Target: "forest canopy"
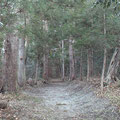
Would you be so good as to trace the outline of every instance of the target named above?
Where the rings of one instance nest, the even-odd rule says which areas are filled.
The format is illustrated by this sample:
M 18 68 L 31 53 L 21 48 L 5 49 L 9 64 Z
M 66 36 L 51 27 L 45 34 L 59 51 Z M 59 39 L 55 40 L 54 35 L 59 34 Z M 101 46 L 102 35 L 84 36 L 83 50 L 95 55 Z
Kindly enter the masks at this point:
M 120 30 L 119 23 L 120 25 L 119 8 L 119 0 L 24 0 L 2 0 L 0 3 L 0 19 L 1 23 L 0 32 L 1 62 L 1 68 L 2 72 L 1 77 L 4 84 L 4 88 L 9 91 L 16 91 L 16 88 L 17 85 L 21 87 L 27 82 L 29 78 L 33 79 L 35 85 L 36 83 L 42 79 L 48 81 L 52 78 L 59 78 L 72 80 L 78 78 L 82 81 L 85 76 L 88 81 L 96 76 L 101 78 L 101 87 L 103 90 L 103 83 L 109 83 L 115 80 L 119 80 L 119 36 Z M 10 83 L 14 85 L 15 87 L 11 87 Z

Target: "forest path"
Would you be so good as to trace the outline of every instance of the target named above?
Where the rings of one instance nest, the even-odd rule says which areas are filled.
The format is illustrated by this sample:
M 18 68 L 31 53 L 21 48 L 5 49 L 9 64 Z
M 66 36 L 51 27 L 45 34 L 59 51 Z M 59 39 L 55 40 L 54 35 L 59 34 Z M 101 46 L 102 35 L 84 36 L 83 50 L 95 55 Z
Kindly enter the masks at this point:
M 49 84 L 39 88 L 32 88 L 22 93 L 26 96 L 28 96 L 24 98 L 26 99 L 22 99 L 18 101 L 11 101 L 11 105 L 16 106 L 16 109 L 19 109 L 20 116 L 20 120 L 120 120 L 120 115 L 118 112 L 116 107 L 112 106 L 108 100 L 101 98 L 99 98 L 94 94 L 92 85 L 82 82 L 78 83 L 74 82 L 70 83 L 64 82 L 60 82 L 62 83 L 55 83 Z

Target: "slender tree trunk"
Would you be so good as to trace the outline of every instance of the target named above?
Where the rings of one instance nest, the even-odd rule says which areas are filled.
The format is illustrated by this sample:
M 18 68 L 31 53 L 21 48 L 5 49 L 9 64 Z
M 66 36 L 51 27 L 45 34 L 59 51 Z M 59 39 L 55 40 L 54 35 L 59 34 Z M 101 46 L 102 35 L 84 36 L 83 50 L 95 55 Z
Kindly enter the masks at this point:
M 60 63 L 59 61 L 61 60 L 57 59 L 56 60 L 56 65 L 55 63 L 56 72 L 56 76 L 55 74 L 56 78 L 60 78 L 61 74 L 60 75 L 61 71 L 60 66 L 61 68 Z
M 75 70 L 74 59 L 73 50 L 72 41 L 70 37 L 69 44 L 69 52 L 70 66 L 70 74 L 69 78 L 70 80 L 74 80 L 75 78 Z
M 39 67 L 39 57 L 37 57 L 36 68 L 35 79 L 35 83 L 36 85 L 39 77 L 39 71 L 38 73 Z
M 18 85 L 21 87 L 23 87 L 25 83 L 25 77 L 26 79 L 25 74 L 25 39 L 19 39 L 19 53 L 18 66 Z
M 90 52 L 90 76 L 93 77 L 93 70 L 94 72 L 93 65 L 93 49 L 91 47 Z
M 107 74 L 105 80 L 105 82 L 110 83 L 113 81 L 116 81 L 117 79 L 117 75 L 116 77 L 119 66 L 120 62 L 120 47 L 116 47 L 112 58 L 109 66 Z
M 103 87 L 105 73 L 106 66 L 107 56 L 107 50 L 105 46 L 104 51 L 104 55 L 103 66 L 101 78 L 101 92 L 103 92 L 103 89 L 104 85 Z M 104 36 L 106 39 L 106 15 L 104 10 Z
M 89 48 L 91 49 L 88 49 L 87 54 L 87 81 L 89 81 L 93 76 L 93 49 Z
M 87 81 L 91 80 L 90 79 L 90 49 L 88 49 L 87 52 Z
M 65 78 L 65 67 L 64 54 L 64 40 L 62 40 L 62 78 L 63 82 Z
M 48 53 L 46 53 L 45 55 L 44 53 L 43 62 L 43 78 L 46 80 L 48 80 Z
M 101 93 L 103 90 L 103 86 L 105 73 L 106 65 L 107 55 L 107 51 L 108 50 L 104 49 L 104 55 L 103 66 L 101 78 Z
M 51 62 L 47 63 L 49 64 L 48 67 L 48 77 L 51 78 L 53 77 L 53 70 L 51 66 Z
M 48 45 L 47 43 L 45 50 L 46 48 L 45 53 L 43 57 L 43 76 L 44 80 L 47 80 L 48 82 L 48 76 L 49 72 L 48 68 L 49 70 L 48 63 Z M 42 21 L 44 22 L 43 28 L 47 33 L 48 31 L 48 21 L 46 20 Z
M 28 40 L 26 35 L 24 33 L 24 47 L 25 45 L 24 50 L 24 82 L 26 82 L 26 67 L 27 57 L 26 53 L 28 45 Z M 23 14 L 24 14 L 24 27 L 26 28 L 27 23 L 27 19 L 25 11 Z
M 83 73 L 82 68 L 83 68 L 82 65 L 82 50 L 81 48 L 80 57 L 80 81 L 84 80 L 83 79 L 83 78 L 82 74 L 83 75 L 82 71 Z
M 24 75 L 25 80 L 24 78 L 25 82 L 27 78 L 26 77 L 26 71 L 27 59 L 27 55 L 28 43 L 28 39 L 25 35 L 25 48 L 24 55 L 25 53 L 24 57 L 25 55 L 24 59 L 25 63 L 24 73 L 25 77 Z

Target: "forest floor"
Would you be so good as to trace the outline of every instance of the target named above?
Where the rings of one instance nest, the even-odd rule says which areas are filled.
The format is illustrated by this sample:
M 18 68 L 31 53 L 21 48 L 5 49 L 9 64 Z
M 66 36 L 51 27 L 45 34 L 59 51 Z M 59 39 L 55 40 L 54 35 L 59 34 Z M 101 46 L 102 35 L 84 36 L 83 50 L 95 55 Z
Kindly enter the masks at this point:
M 53 83 L 44 85 L 41 87 L 32 88 L 30 87 L 24 91 L 15 99 L 11 99 L 9 102 L 10 107 L 14 110 L 12 119 L 9 118 L 9 112 L 8 117 L 9 119 L 2 117 L 4 118 L 0 120 L 120 120 L 120 114 L 118 108 L 112 105 L 110 101 L 106 98 L 98 97 L 95 93 L 96 90 L 94 86 L 89 83 L 73 81 L 74 82 L 67 82 Z

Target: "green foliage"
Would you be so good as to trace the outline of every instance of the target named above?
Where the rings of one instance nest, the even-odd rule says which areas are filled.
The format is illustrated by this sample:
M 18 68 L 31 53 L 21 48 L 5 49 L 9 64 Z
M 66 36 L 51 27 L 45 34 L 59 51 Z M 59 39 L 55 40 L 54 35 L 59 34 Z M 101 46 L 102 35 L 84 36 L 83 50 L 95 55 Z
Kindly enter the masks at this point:
M 0 3 L 0 21 L 4 24 L 2 28 L 0 28 L 0 46 L 2 47 L 3 40 L 5 39 L 5 34 L 8 32 L 12 32 L 16 30 L 18 31 L 18 36 L 24 38 L 28 39 L 29 43 L 27 49 L 27 54 L 28 58 L 35 61 L 39 55 L 42 61 L 43 53 L 46 53 L 46 48 L 49 52 L 49 58 L 52 59 L 58 58 L 60 59 L 62 58 L 61 51 L 61 40 L 65 40 L 65 62 L 68 63 L 68 41 L 71 35 L 74 40 L 74 47 L 75 51 L 80 51 L 81 48 L 85 49 L 87 48 L 91 48 L 103 51 L 103 47 L 110 49 L 114 48 L 117 44 L 119 39 L 120 27 L 119 28 L 120 23 L 120 19 L 118 15 L 113 9 L 113 7 L 118 10 L 119 6 L 119 0 L 88 0 L 33 0 L 2 0 Z M 104 17 L 103 15 L 104 11 L 106 15 L 106 30 L 107 32 L 105 37 L 104 33 L 104 25 L 103 21 Z M 48 26 L 48 30 L 44 30 L 45 21 L 47 21 Z M 92 7 L 94 2 L 96 7 Z
M 119 4 L 119 0 L 95 0 L 97 1 L 93 4 L 97 5 L 100 4 L 101 5 L 105 8 L 107 8 L 111 6 L 113 4 L 119 5 L 117 4 Z

